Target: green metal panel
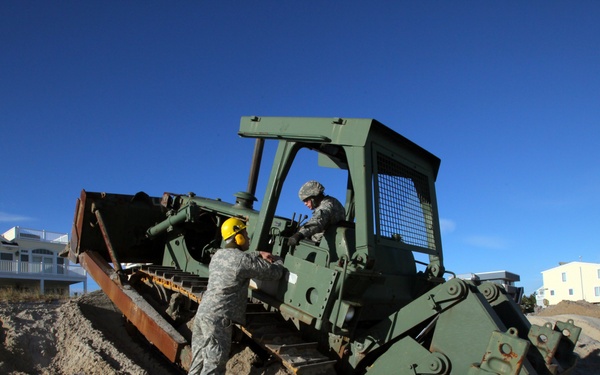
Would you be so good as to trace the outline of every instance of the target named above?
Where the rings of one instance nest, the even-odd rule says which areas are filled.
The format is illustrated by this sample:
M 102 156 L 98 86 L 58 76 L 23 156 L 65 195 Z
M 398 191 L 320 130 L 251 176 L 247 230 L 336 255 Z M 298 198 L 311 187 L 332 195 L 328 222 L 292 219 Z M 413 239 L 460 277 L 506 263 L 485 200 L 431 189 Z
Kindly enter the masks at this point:
M 320 320 L 324 320 L 327 307 L 335 294 L 338 275 L 337 271 L 328 268 L 317 266 L 313 263 L 288 254 L 285 259 L 284 265 L 287 271 L 285 283 L 280 283 L 278 296 L 281 301 Z
M 454 279 L 433 289 L 370 330 L 364 339 L 358 339 L 355 348 L 360 353 L 376 352 L 385 347 L 385 354 L 378 356 L 368 372 L 370 374 L 384 374 L 395 366 L 401 354 L 403 366 L 398 373 L 403 374 L 482 374 L 487 372 L 503 374 L 518 374 L 525 359 L 529 346 L 529 342 L 518 337 L 515 329 L 510 329 L 505 326 L 484 297 L 472 283 Z M 395 337 L 402 338 L 395 343 Z
M 241 121 L 239 134 L 245 137 L 267 138 L 274 139 L 287 139 L 291 141 L 296 141 L 322 143 L 328 143 L 341 145 L 364 146 L 370 133 L 373 120 L 369 119 L 346 119 L 324 118 L 264 117 L 253 117 L 242 117 Z

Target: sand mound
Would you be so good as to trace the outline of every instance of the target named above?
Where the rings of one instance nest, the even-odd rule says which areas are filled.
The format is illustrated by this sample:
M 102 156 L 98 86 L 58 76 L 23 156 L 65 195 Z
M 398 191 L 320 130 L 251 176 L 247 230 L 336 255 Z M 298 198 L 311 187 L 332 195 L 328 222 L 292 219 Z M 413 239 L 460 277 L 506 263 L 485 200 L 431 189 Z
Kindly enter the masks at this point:
M 102 291 L 96 291 L 67 302 L 36 302 L 0 303 L 0 343 L 0 374 L 17 375 L 179 375 L 183 373 L 148 344 L 139 333 L 127 325 L 122 315 Z M 232 357 L 228 364 L 228 374 L 248 374 L 283 375 L 287 373 L 280 363 L 272 363 L 267 366 L 251 350 L 234 347 L 232 351 Z
M 584 301 L 562 301 L 556 305 L 550 306 L 540 311 L 537 315 L 542 316 L 550 316 L 566 314 L 572 314 L 579 315 L 588 316 L 596 318 L 600 318 L 600 306 Z
M 165 366 L 165 361 L 142 341 L 128 334 L 121 315 L 102 292 L 94 292 L 74 301 L 49 303 L 39 302 L 5 303 L 0 304 L 0 320 L 2 320 L 2 340 L 4 344 L 0 349 L 0 373 L 13 375 L 20 374 L 76 375 L 125 374 L 179 374 L 170 366 Z

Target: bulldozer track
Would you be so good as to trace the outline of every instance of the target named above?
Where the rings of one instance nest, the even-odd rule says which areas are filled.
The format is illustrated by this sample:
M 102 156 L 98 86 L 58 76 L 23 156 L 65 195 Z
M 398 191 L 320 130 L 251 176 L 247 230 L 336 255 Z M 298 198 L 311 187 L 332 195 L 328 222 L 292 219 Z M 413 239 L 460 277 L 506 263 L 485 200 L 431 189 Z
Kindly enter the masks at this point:
M 246 319 L 247 323 L 243 326 L 238 324 L 239 329 L 269 353 L 280 360 L 286 368 L 299 375 L 324 374 L 335 374 L 334 366 L 336 362 L 318 351 L 318 342 L 306 342 L 301 336 L 300 332 L 294 328 L 276 311 L 270 311 L 264 303 L 256 303 L 249 300 L 247 308 Z M 165 289 L 181 294 L 194 301 L 199 303 L 208 283 L 208 279 L 168 266 L 142 265 L 133 269 L 132 277 L 136 277 L 144 282 L 153 284 L 161 290 Z

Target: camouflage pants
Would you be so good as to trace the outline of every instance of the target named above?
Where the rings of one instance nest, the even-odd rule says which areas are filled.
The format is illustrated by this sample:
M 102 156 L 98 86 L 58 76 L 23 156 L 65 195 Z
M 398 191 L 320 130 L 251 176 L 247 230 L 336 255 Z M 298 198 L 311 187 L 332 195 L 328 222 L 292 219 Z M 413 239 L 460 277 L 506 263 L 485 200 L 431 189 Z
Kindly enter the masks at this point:
M 202 314 L 197 314 L 194 320 L 192 335 L 192 360 L 188 374 L 191 375 L 224 375 L 226 371 L 226 364 L 228 359 L 232 341 L 232 334 L 233 324 L 230 319 Z

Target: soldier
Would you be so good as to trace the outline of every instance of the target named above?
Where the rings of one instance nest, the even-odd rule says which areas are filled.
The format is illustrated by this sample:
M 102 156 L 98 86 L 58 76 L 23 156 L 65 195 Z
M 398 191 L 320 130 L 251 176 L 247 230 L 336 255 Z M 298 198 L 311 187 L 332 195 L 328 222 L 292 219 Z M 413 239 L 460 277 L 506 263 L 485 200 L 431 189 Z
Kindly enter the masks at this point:
M 316 243 L 320 242 L 324 232 L 330 225 L 334 225 L 345 219 L 345 211 L 343 205 L 335 198 L 324 194 L 325 187 L 317 181 L 308 181 L 299 189 L 299 197 L 309 209 L 313 211 L 312 217 L 297 232 L 288 239 L 288 244 L 293 247 L 301 240 L 305 238 L 309 238 Z
M 221 225 L 221 234 L 226 243 L 224 248 L 217 250 L 210 262 L 208 285 L 200 303 L 193 323 L 192 340 L 192 360 L 188 374 L 225 374 L 226 366 L 232 341 L 233 323 L 245 324 L 245 317 L 248 294 L 249 280 L 253 278 L 264 280 L 276 280 L 281 278 L 284 269 L 281 259 L 274 262 L 274 257 L 269 252 L 245 252 L 249 247 L 249 240 L 245 222 L 237 218 L 229 218 Z

